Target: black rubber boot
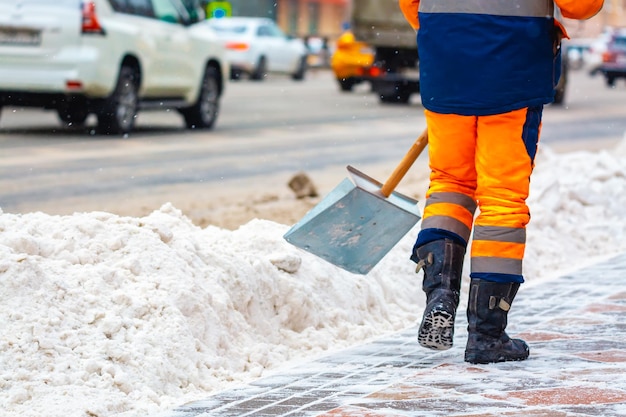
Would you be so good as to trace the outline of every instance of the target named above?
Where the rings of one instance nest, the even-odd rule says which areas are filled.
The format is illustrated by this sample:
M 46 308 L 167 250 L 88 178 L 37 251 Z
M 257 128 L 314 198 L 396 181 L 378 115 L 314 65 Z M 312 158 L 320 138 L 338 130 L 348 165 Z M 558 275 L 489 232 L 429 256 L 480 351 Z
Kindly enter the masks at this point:
M 436 350 L 446 350 L 453 346 L 454 323 L 459 300 L 463 262 L 465 251 L 465 247 L 451 240 L 446 239 L 431 242 L 416 249 L 412 259 L 417 262 L 417 269 L 423 268 L 424 274 L 422 289 L 426 294 L 427 299 L 422 321 L 418 333 L 418 341 L 421 346 Z
M 518 361 L 527 359 L 529 355 L 529 347 L 523 340 L 510 338 L 505 331 L 507 324 L 507 316 L 514 298 L 519 288 L 520 283 L 499 283 L 486 281 L 479 279 L 472 279 L 470 285 L 469 301 L 467 310 L 468 322 L 468 339 L 465 352 L 465 361 L 474 364 L 483 364 L 510 361 Z

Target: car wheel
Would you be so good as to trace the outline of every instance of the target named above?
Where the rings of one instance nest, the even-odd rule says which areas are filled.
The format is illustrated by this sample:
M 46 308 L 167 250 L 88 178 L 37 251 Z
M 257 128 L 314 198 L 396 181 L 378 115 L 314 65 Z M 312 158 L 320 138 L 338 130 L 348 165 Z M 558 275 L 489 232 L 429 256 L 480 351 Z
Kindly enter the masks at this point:
M 260 57 L 256 67 L 252 73 L 251 75 L 251 79 L 254 80 L 259 81 L 264 79 L 264 78 L 267 74 L 267 61 L 265 57 Z
M 217 70 L 213 67 L 207 67 L 203 78 L 198 100 L 192 107 L 186 108 L 180 111 L 184 118 L 187 128 L 192 129 L 208 129 L 212 128 L 217 118 L 219 111 L 219 96 L 220 98 L 218 75 Z
M 380 94 L 379 98 L 381 103 L 390 104 L 408 104 L 410 100 L 410 94 L 403 92 L 398 92 L 391 94 Z
M 297 81 L 301 81 L 304 80 L 307 68 L 307 58 L 308 57 L 304 56 L 300 58 L 296 72 L 292 75 L 292 79 Z
M 561 78 L 555 89 L 555 96 L 554 94 L 553 104 L 557 105 L 561 105 L 564 104 L 564 100 L 567 86 L 567 74 L 562 72 L 561 74 Z
M 606 80 L 607 86 L 612 87 L 616 86 L 615 85 L 616 78 L 615 77 L 611 75 L 607 75 L 606 78 Z
M 230 79 L 233 80 L 240 80 L 242 77 L 242 71 L 238 69 L 231 69 L 230 74 Z
M 98 119 L 98 129 L 101 133 L 108 134 L 125 134 L 130 132 L 133 128 L 138 109 L 139 74 L 135 68 L 128 66 L 123 66 L 120 71 L 116 87 L 113 93 L 104 102 L 97 115 Z
M 553 104 L 558 105 L 562 105 L 564 102 L 565 90 L 564 86 L 561 86 L 556 88 L 554 97 Z
M 61 121 L 68 126 L 80 126 L 84 125 L 89 113 L 87 106 L 87 103 L 67 103 L 67 104 L 57 109 L 58 116 Z
M 337 80 L 339 84 L 340 88 L 341 91 L 348 92 L 352 91 L 353 88 L 356 83 L 355 83 L 354 79 L 349 77 L 350 78 L 338 78 Z

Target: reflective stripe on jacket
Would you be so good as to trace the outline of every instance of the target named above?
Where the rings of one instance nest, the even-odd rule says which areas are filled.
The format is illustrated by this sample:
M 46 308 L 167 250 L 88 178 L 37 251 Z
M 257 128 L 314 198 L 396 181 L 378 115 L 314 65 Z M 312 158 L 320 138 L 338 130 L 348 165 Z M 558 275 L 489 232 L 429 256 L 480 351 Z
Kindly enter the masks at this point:
M 596 15 L 601 9 L 603 5 L 603 0 L 556 0 L 556 4 L 561 10 L 564 17 L 579 20 L 588 19 Z M 399 0 L 399 6 L 410 25 L 415 29 L 419 28 L 418 12 L 420 0 Z

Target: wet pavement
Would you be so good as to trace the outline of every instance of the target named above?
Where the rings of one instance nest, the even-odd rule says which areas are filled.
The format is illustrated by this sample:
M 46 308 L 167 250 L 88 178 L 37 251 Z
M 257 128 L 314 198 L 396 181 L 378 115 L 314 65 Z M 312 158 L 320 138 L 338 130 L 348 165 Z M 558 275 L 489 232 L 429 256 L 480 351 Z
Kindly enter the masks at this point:
M 460 306 L 457 322 L 454 348 L 442 352 L 430 351 L 420 347 L 416 340 L 416 329 L 410 329 L 311 361 L 240 387 L 218 393 L 204 400 L 182 405 L 163 417 L 317 416 L 321 417 L 480 416 L 568 417 L 583 416 L 626 416 L 626 253 L 553 280 L 522 286 L 510 312 L 507 332 L 528 342 L 532 354 L 527 361 L 484 365 L 471 365 L 463 361 L 466 332 L 465 304 Z

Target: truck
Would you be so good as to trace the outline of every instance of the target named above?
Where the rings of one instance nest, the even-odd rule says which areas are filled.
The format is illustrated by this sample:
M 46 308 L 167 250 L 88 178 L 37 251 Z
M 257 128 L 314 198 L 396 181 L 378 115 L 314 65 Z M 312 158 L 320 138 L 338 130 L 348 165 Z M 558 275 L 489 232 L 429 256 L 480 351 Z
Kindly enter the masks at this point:
M 377 76 L 365 76 L 372 86 L 372 91 L 378 95 L 381 103 L 397 103 L 408 104 L 412 94 L 420 92 L 419 68 L 419 60 L 416 33 L 406 20 L 399 7 L 398 0 L 353 0 L 350 26 L 356 40 L 369 44 L 374 50 L 374 67 L 378 67 Z M 563 105 L 568 81 L 569 68 L 567 52 L 564 48 L 561 58 L 561 76 L 555 92 L 554 105 Z M 560 12 L 557 7 L 555 16 L 561 20 Z
M 380 69 L 379 76 L 372 76 L 369 80 L 372 87 L 372 91 L 378 95 L 381 103 L 394 103 L 409 104 L 411 95 L 420 91 L 419 74 L 419 63 L 416 33 L 406 20 L 398 5 L 398 0 L 353 0 L 351 13 L 350 26 L 355 38 L 368 44 L 375 50 L 374 65 Z

